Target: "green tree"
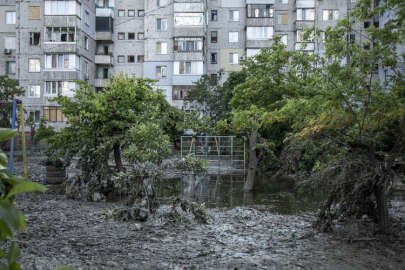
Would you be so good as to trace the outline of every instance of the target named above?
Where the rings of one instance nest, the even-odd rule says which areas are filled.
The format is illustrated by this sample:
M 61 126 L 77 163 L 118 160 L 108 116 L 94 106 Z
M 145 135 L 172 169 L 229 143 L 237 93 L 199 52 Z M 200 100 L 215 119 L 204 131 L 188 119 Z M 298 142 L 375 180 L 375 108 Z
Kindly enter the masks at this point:
M 35 134 L 34 140 L 37 142 L 43 141 L 47 142 L 50 138 L 56 134 L 54 128 L 51 126 L 47 126 L 47 121 L 45 118 L 41 118 L 40 121 L 38 128 Z
M 330 229 L 333 220 L 341 216 L 358 217 L 367 214 L 378 220 L 380 232 L 386 233 L 389 227 L 389 221 L 386 195 L 394 177 L 399 173 L 396 164 L 398 160 L 404 160 L 405 139 L 405 80 L 399 64 L 404 62 L 404 55 L 400 55 L 398 48 L 404 41 L 404 14 L 395 13 L 404 10 L 405 3 L 401 1 L 388 1 L 377 8 L 373 9 L 370 1 L 360 0 L 354 14 L 357 20 L 372 19 L 374 15 L 392 14 L 386 24 L 379 28 L 373 26 L 367 29 L 365 45 L 350 41 L 349 35 L 356 32 L 352 18 L 348 18 L 339 22 L 335 27 L 328 28 L 326 32 L 326 51 L 324 55 L 313 59 L 312 64 L 306 69 L 318 75 L 313 78 L 323 78 L 315 83 L 311 95 L 304 93 L 295 97 L 288 97 L 284 106 L 273 113 L 272 120 L 282 118 L 292 120 L 294 129 L 290 141 L 315 140 L 334 145 L 335 152 L 325 152 L 318 162 L 314 163 L 312 173 L 315 179 L 321 180 L 322 185 L 328 184 L 328 198 L 321 209 L 318 225 L 324 230 Z
M 232 107 L 231 109 L 230 101 L 233 95 L 233 91 L 236 86 L 244 81 L 246 77 L 246 73 L 243 71 L 239 72 L 231 72 L 223 83 L 222 82 L 224 75 L 222 71 L 216 76 L 204 75 L 187 94 L 184 100 L 192 104 L 197 102 L 197 110 L 204 110 L 206 116 L 208 116 L 217 122 L 223 120 L 230 120 Z
M 281 121 L 269 121 L 272 116 L 273 112 L 280 108 L 284 105 L 286 97 L 293 97 L 310 89 L 315 81 L 312 77 L 311 73 L 305 70 L 313 57 L 299 52 L 287 51 L 279 38 L 275 38 L 273 44 L 268 48 L 262 49 L 261 53 L 252 58 L 248 59 L 243 65 L 243 72 L 246 73 L 246 80 L 235 87 L 231 101 L 232 109 L 232 123 L 233 129 L 248 138 L 248 154 L 249 160 L 247 180 L 244 189 L 247 190 L 252 190 L 254 185 L 254 179 L 258 165 L 257 150 L 260 145 L 259 138 L 266 137 L 267 140 L 282 142 L 284 135 L 288 129 L 280 129 Z M 268 132 L 265 137 L 266 130 L 274 130 L 278 130 L 278 132 Z M 268 148 L 272 144 L 263 144 Z
M 136 78 L 130 78 L 120 75 L 113 78 L 109 86 L 99 93 L 95 93 L 87 83 L 79 83 L 80 88 L 76 91 L 74 99 L 60 96 L 54 99 L 61 105 L 64 114 L 68 120 L 68 126 L 55 136 L 51 142 L 54 147 L 68 159 L 79 153 L 88 162 L 87 166 L 94 170 L 103 164 L 107 167 L 109 156 L 113 154 L 116 170 L 122 170 L 122 151 L 128 150 L 126 156 L 129 160 L 145 160 L 131 149 L 144 149 L 139 153 L 147 151 L 154 151 L 163 158 L 168 152 L 152 142 L 154 140 L 168 144 L 166 135 L 159 131 L 162 127 L 162 105 L 166 102 L 162 94 L 152 88 L 152 80 Z M 142 145 L 142 138 L 144 143 L 151 148 L 146 150 Z M 152 132 L 157 132 L 155 136 Z
M 17 80 L 11 79 L 6 76 L 2 75 L 1 77 L 0 75 L 0 102 L 11 102 L 15 97 L 20 96 L 24 94 L 24 89 L 20 87 L 19 88 L 19 84 Z M 6 104 L 1 104 L 0 109 L 0 126 L 3 127 L 11 127 L 10 121 L 12 113 L 12 103 L 8 103 Z
M 27 125 L 30 129 L 30 139 L 31 145 L 34 145 L 36 143 L 35 139 L 36 131 L 36 124 L 34 119 L 32 115 L 29 115 L 27 119 L 26 120 L 26 127 Z

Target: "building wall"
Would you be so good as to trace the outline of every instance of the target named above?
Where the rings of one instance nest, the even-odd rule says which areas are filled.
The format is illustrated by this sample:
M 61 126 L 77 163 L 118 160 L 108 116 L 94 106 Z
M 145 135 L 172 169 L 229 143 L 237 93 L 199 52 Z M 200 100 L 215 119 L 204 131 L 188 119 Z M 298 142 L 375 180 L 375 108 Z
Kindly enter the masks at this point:
M 15 60 L 17 64 L 16 74 L 10 76 L 20 80 L 20 85 L 27 89 L 31 85 L 41 85 L 41 94 L 40 98 L 21 97 L 29 111 L 42 111 L 43 106 L 57 106 L 44 96 L 46 81 L 65 80 L 83 80 L 87 78 L 83 71 L 84 64 L 88 63 L 88 81 L 98 90 L 107 86 L 112 75 L 121 73 L 133 76 L 156 79 L 155 87 L 162 89 L 169 103 L 180 108 L 184 108 L 184 101 L 174 97 L 173 88 L 192 86 L 202 75 L 174 75 L 174 69 L 176 61 L 203 61 L 203 74 L 216 74 L 221 70 L 227 73 L 241 69 L 240 63 L 246 56 L 248 49 L 258 50 L 267 47 L 271 44 L 272 40 L 247 40 L 247 27 L 258 26 L 272 27 L 274 35 L 287 35 L 286 45 L 289 50 L 297 49 L 297 31 L 314 25 L 323 30 L 335 24 L 336 20 L 324 21 L 323 10 L 338 10 L 340 20 L 348 15 L 352 8 L 352 0 L 289 0 L 287 4 L 284 0 L 202 0 L 196 3 L 185 3 L 177 0 L 169 1 L 166 6 L 158 7 L 156 0 L 109 0 L 107 5 L 96 9 L 94 0 L 80 1 L 82 5 L 80 16 L 44 16 L 44 0 L 0 0 L 0 74 L 6 74 L 6 62 Z M 80 71 L 45 71 L 45 54 L 64 53 L 77 53 L 80 57 Z M 45 43 L 44 38 L 46 26 L 74 26 L 78 28 L 76 44 L 63 44 Z M 176 37 L 203 37 L 203 52 L 174 52 L 174 41 Z M 177 13 L 192 13 L 204 12 L 204 19 L 201 26 L 175 26 L 175 17 Z M 273 4 L 273 16 L 269 18 L 247 18 L 247 7 L 251 4 Z M 315 9 L 315 20 L 297 20 L 297 12 L 300 7 Z M 16 49 L 10 54 L 4 54 L 4 39 L 8 36 L 16 36 L 17 40 Z M 96 31 L 96 17 L 106 17 L 113 26 L 110 30 Z M 28 72 L 28 58 L 41 58 L 41 71 L 37 73 Z M 17 13 L 17 25 L 5 25 L 5 12 L 14 9 Z M 41 6 L 41 17 L 37 20 L 28 20 L 29 6 Z M 39 46 L 29 46 L 29 32 L 41 32 L 41 41 Z M 316 39 L 306 47 L 321 54 L 325 50 L 321 39 Z M 364 22 L 357 22 L 355 38 L 360 43 L 364 42 Z M 167 66 L 167 74 L 166 78 L 156 78 L 156 66 Z M 161 54 L 156 51 L 158 42 L 167 42 L 167 54 Z M 167 19 L 167 29 L 163 31 L 157 29 L 157 19 Z M 229 32 L 238 32 L 238 42 L 229 42 Z M 230 63 L 230 53 L 238 54 L 239 64 Z M 239 20 L 231 20 L 230 11 L 239 11 Z M 211 42 L 211 31 L 218 31 L 217 42 Z M 211 19 L 211 10 L 216 10 L 217 16 L 216 20 Z M 84 37 L 88 38 L 88 49 L 84 48 Z M 211 61 L 211 54 L 216 54 L 216 64 Z M 134 39 L 129 39 L 128 33 L 134 33 Z M 124 34 L 124 39 L 119 39 L 120 32 Z M 87 10 L 88 22 L 84 20 Z M 104 70 L 109 75 L 104 78 Z M 135 61 L 131 61 L 133 55 Z

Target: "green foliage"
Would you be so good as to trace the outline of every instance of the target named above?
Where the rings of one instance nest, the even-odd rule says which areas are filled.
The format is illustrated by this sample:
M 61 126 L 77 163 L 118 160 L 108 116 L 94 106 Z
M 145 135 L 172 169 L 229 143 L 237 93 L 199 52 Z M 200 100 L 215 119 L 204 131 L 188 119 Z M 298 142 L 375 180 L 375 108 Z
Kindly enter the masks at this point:
M 207 161 L 195 157 L 191 154 L 188 155 L 182 159 L 177 161 L 176 165 L 177 169 L 184 171 L 191 172 L 196 175 L 203 175 L 207 173 L 208 172 L 207 167 Z
M 10 102 L 15 98 L 24 94 L 24 89 L 20 87 L 19 88 L 19 84 L 18 80 L 11 79 L 7 76 L 1 75 L 0 78 L 0 101 L 10 101 Z M 3 127 L 11 127 L 10 121 L 12 113 L 12 103 L 8 104 L 1 104 L 0 109 L 0 126 Z
M 152 80 L 136 78 L 130 78 L 120 75 L 113 78 L 108 87 L 99 93 L 95 93 L 88 84 L 81 82 L 73 100 L 67 97 L 59 96 L 54 100 L 61 105 L 64 114 L 67 118 L 69 125 L 53 138 L 51 142 L 53 146 L 67 161 L 76 154 L 80 154 L 81 158 L 87 161 L 85 165 L 89 171 L 96 170 L 100 163 L 107 164 L 110 153 L 114 153 L 116 169 L 121 171 L 121 151 L 125 152 L 127 158 L 133 162 L 144 161 L 150 158 L 156 161 L 165 157 L 168 153 L 168 138 L 162 130 L 164 118 L 162 108 L 166 101 L 161 93 L 152 89 Z
M 44 191 L 47 189 L 39 184 L 32 182 L 20 177 L 8 174 L 8 159 L 4 152 L 0 151 L 0 241 L 3 245 L 8 240 L 12 240 L 15 232 L 26 229 L 26 223 L 23 214 L 17 209 L 13 200 L 14 196 L 21 193 L 37 191 Z M 12 241 L 6 257 L 4 249 L 0 249 L 0 269 L 21 269 L 18 263 L 18 259 L 20 256 L 20 251 L 18 245 L 15 241 Z M 0 142 L 11 138 L 17 134 L 17 131 L 8 129 L 0 128 Z
M 142 163 L 147 161 L 159 164 L 163 161 L 162 160 L 170 154 L 170 145 L 169 136 L 165 134 L 161 127 L 157 123 L 148 122 L 146 123 L 142 123 L 138 125 L 131 128 L 128 132 L 128 136 L 126 139 L 130 144 L 123 153 L 126 159 L 131 163 Z
M 185 98 L 185 101 L 198 105 L 197 110 L 204 112 L 204 115 L 208 116 L 217 122 L 221 120 L 225 120 L 230 118 L 231 107 L 230 106 L 230 101 L 233 95 L 233 91 L 236 86 L 244 81 L 246 76 L 244 72 L 234 72 L 230 73 L 228 78 L 222 84 L 223 74 L 221 71 L 217 76 L 203 75 L 199 81 L 195 83 L 195 86 L 190 90 Z
M 47 142 L 50 138 L 56 134 L 54 128 L 51 126 L 46 126 L 47 122 L 45 118 L 41 118 L 40 121 L 38 129 L 35 134 L 35 139 L 36 141 L 40 141 Z
M 315 55 L 309 58 L 310 65 L 305 65 L 303 71 L 312 73 L 307 85 L 311 86 L 311 91 L 297 91 L 295 95 L 286 95 L 283 99 L 284 104 L 269 114 L 270 123 L 281 120 L 290 122 L 292 129 L 285 143 L 316 141 L 314 148 L 306 147 L 300 151 L 302 155 L 297 168 L 311 174 L 313 180 L 326 184 L 329 196 L 320 214 L 321 228 L 326 229 L 330 228 L 332 220 L 343 215 L 356 217 L 366 214 L 373 216 L 380 222 L 380 229 L 384 231 L 387 212 L 383 197 L 396 172 L 396 160 L 402 160 L 405 147 L 404 135 L 405 131 L 405 81 L 398 64 L 405 61 L 404 56 L 399 54 L 398 46 L 404 42 L 403 30 L 405 26 L 402 13 L 390 19 L 383 28 L 370 27 L 365 34 L 372 45 L 369 49 L 355 42 L 348 42 L 348 36 L 356 31 L 352 20 L 344 19 L 326 30 L 325 55 Z M 354 13 L 359 20 L 372 19 L 373 15 L 388 12 L 392 15 L 404 8 L 403 2 L 394 1 L 373 9 L 370 1 L 360 1 Z

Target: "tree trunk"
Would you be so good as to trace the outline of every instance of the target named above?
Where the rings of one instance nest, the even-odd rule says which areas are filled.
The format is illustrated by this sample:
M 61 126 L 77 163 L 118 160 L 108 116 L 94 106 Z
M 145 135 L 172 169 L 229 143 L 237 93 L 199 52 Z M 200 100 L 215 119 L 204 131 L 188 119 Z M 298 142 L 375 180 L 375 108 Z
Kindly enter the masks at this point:
M 254 185 L 254 181 L 257 167 L 258 161 L 256 153 L 256 146 L 258 133 L 258 129 L 254 129 L 249 135 L 249 142 L 248 159 L 249 157 L 248 166 L 248 172 L 247 179 L 245 183 L 244 188 L 245 191 L 249 191 L 253 190 Z
M 115 144 L 114 144 L 113 148 L 114 154 L 114 158 L 117 172 L 122 170 L 122 165 L 121 154 L 120 145 L 121 144 L 117 143 Z
M 378 219 L 379 229 L 381 233 L 385 234 L 388 232 L 389 228 L 389 220 L 388 213 L 387 200 L 385 190 L 383 186 L 379 185 L 378 185 L 374 188 L 374 192 L 376 197 L 377 207 L 377 211 Z

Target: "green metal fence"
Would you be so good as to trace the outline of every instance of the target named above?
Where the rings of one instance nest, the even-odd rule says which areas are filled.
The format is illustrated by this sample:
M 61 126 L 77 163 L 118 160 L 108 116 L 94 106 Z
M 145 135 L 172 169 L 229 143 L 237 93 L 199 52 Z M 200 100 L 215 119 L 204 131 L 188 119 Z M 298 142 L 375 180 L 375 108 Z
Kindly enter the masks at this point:
M 181 136 L 181 158 L 187 155 L 191 154 L 196 157 L 206 160 L 211 168 L 216 166 L 219 168 L 217 169 L 224 168 L 239 170 L 246 170 L 246 143 L 244 138 L 233 136 Z

